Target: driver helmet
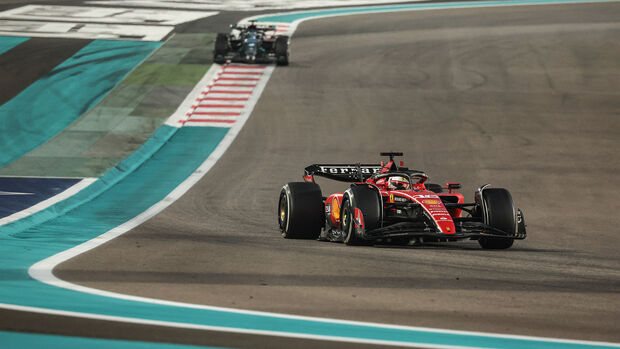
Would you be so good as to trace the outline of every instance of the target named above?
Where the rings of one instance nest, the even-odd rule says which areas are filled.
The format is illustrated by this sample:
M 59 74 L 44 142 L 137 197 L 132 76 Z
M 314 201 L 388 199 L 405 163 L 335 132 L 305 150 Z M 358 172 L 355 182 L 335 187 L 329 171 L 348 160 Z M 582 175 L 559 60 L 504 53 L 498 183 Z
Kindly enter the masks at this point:
M 404 177 L 400 176 L 392 176 L 394 177 L 389 177 L 387 185 L 388 190 L 407 190 L 410 188 L 410 184 L 408 180 Z

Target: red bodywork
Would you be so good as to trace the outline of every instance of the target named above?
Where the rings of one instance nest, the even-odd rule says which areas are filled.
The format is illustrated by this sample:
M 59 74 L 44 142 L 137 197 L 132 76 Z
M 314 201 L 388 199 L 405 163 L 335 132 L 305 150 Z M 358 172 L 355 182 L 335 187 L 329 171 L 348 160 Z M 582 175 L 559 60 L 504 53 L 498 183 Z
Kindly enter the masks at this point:
M 389 190 L 384 180 L 375 181 L 372 177 L 364 182 L 378 187 L 382 197 L 384 204 L 391 203 L 399 200 L 399 198 L 418 203 L 435 223 L 440 232 L 447 234 L 455 234 L 455 226 L 453 218 L 461 217 L 461 208 L 446 209 L 442 201 L 453 203 L 465 203 L 463 195 L 454 191 L 454 189 L 448 188 L 450 184 L 455 185 L 459 183 L 449 183 L 441 189 L 448 189 L 448 193 L 436 193 L 427 189 L 424 183 L 428 178 L 421 175 L 416 183 L 412 183 L 412 190 Z M 331 227 L 338 229 L 340 226 L 340 209 L 344 193 L 335 193 L 326 198 L 325 203 L 325 208 L 326 220 Z M 387 173 L 394 165 L 393 160 L 384 165 L 382 161 L 382 169 L 380 173 Z M 314 182 L 314 177 L 305 175 L 303 179 L 307 182 Z M 356 211 L 356 226 L 359 220 L 357 218 L 358 214 Z

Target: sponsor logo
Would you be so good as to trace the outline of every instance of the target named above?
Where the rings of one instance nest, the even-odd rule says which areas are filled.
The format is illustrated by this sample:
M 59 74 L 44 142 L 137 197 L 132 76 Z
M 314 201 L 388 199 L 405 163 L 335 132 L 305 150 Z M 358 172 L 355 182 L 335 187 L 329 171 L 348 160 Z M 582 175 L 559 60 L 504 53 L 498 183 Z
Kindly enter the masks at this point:
M 319 166 L 321 172 L 328 174 L 358 174 L 358 166 Z M 382 167 L 376 166 L 361 166 L 361 170 L 363 174 L 372 174 L 379 173 Z
M 394 203 L 394 195 L 390 193 L 389 196 L 388 203 Z
M 435 199 L 439 200 L 439 197 L 436 195 L 415 195 L 413 196 L 417 199 Z
M 434 216 L 450 216 L 450 214 L 445 211 L 429 211 L 430 214 Z
M 441 201 L 437 199 L 426 199 L 422 200 L 422 203 L 430 205 L 437 205 L 441 203 Z
M 408 200 L 407 198 L 399 196 L 393 196 L 393 195 L 394 194 L 389 194 L 393 197 L 392 202 L 407 202 Z

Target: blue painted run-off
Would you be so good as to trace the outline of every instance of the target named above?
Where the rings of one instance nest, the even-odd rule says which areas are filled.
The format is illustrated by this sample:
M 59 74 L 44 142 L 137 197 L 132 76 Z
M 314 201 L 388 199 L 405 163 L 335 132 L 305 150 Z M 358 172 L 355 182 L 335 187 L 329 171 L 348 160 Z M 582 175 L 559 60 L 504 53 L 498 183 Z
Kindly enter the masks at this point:
M 162 44 L 158 42 L 96 40 L 56 67 L 45 76 L 29 86 L 18 95 L 0 107 L 0 163 L 0 167 L 5 166 L 48 140 L 64 129 L 95 104 L 116 85 L 136 66 Z
M 49 178 L 27 177 L 0 177 L 0 219 L 26 209 L 40 202 L 48 199 L 62 192 L 82 180 L 77 178 Z
M 30 39 L 26 37 L 14 37 L 0 36 L 0 55 L 10 50 L 16 46 Z
M 298 319 L 202 308 L 166 305 L 104 297 L 59 288 L 40 283 L 29 277 L 27 269 L 36 262 L 89 240 L 129 220 L 163 198 L 207 158 L 229 130 L 220 128 L 184 127 L 179 130 L 163 125 L 151 140 L 136 153 L 80 193 L 38 214 L 0 228 L 0 303 L 102 315 L 225 328 L 270 331 L 284 334 L 289 333 L 387 341 L 398 343 L 416 343 L 420 345 L 447 345 L 471 347 L 530 348 L 620 348 L 613 344 L 598 344 L 466 333 L 356 324 L 323 320 Z M 392 6 L 393 10 L 406 9 L 401 6 Z M 442 4 L 427 4 L 437 9 Z M 308 12 L 307 16 L 314 17 L 316 12 Z M 443 7 L 454 7 L 450 2 Z M 354 14 L 357 9 L 347 9 Z M 88 201 L 84 205 L 71 206 Z M 380 7 L 385 11 L 389 7 Z M 530 1 L 537 4 L 541 1 Z
M 2 348 L 21 349 L 43 348 L 50 349 L 82 349 L 86 348 L 91 349 L 181 349 L 204 348 L 204 347 L 174 344 L 166 344 L 147 342 L 129 341 L 66 336 L 41 334 L 23 333 L 0 331 L 0 342 Z

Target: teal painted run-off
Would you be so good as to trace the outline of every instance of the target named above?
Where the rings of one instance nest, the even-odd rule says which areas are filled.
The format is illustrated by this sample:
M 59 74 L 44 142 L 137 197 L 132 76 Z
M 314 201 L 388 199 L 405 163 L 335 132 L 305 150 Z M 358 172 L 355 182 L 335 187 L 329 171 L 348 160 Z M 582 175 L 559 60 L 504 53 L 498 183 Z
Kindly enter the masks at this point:
M 66 336 L 56 335 L 25 333 L 0 331 L 0 343 L 2 348 L 21 349 L 43 348 L 50 349 L 82 349 L 86 348 L 91 349 L 172 349 L 213 348 L 215 347 L 202 347 L 186 345 L 172 344 L 167 344 L 148 342 L 129 341 Z
M 225 128 L 185 127 L 178 129 L 163 125 L 151 139 L 136 153 L 111 170 L 88 189 L 34 216 L 0 228 L 0 303 L 101 315 L 159 321 L 180 324 L 212 326 L 216 328 L 264 331 L 284 334 L 296 334 L 383 341 L 424 346 L 450 346 L 496 348 L 620 348 L 620 344 L 590 343 L 431 330 L 284 317 L 205 308 L 165 305 L 99 296 L 50 286 L 31 279 L 27 268 L 39 261 L 89 240 L 131 219 L 162 199 L 188 176 L 207 158 L 228 132 Z M 321 15 L 374 12 L 368 9 L 351 8 L 321 11 Z M 425 4 L 430 8 L 464 7 L 469 4 L 473 7 L 481 5 L 481 3 L 443 3 Z M 375 11 L 407 10 L 424 5 L 379 6 Z M 282 16 L 267 16 L 260 19 L 284 21 Z M 304 18 L 302 13 L 297 13 L 288 18 L 292 21 Z M 318 17 L 316 10 L 304 13 L 306 17 Z M 538 4 L 542 1 L 515 1 L 519 3 Z M 553 4 L 559 1 L 546 1 Z M 502 5 L 507 3 L 493 2 Z
M 5 166 L 50 139 L 64 129 L 95 104 L 116 85 L 136 66 L 162 44 L 158 42 L 96 40 L 91 43 L 24 90 L 18 95 L 0 107 L 0 163 L 0 167 Z
M 10 50 L 16 46 L 30 39 L 27 37 L 14 37 L 0 36 L 0 55 Z
M 499 6 L 530 5 L 585 3 L 616 2 L 619 0 L 511 0 L 509 1 L 485 1 L 438 3 L 427 3 L 385 6 L 377 7 L 347 8 L 321 10 L 302 12 L 295 12 L 288 14 L 267 15 L 256 18 L 258 21 L 271 22 L 280 22 L 291 23 L 295 21 L 328 16 L 373 13 L 406 10 L 421 10 L 455 8 L 469 8 Z

